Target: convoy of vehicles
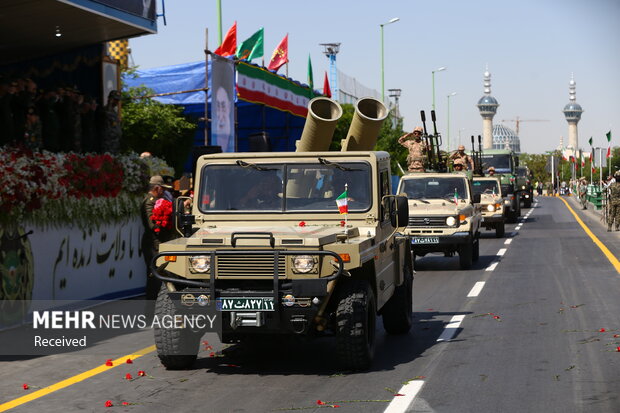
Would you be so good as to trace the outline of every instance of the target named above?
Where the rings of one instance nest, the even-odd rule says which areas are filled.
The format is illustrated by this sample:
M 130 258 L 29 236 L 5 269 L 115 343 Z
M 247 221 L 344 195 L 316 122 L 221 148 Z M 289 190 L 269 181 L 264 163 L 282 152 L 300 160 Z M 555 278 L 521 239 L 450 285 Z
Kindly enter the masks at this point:
M 500 180 L 501 187 L 504 198 L 505 216 L 507 222 L 516 222 L 521 213 L 521 202 L 524 192 L 517 184 L 517 175 L 518 159 L 510 149 L 489 149 L 480 154 L 480 158 L 482 163 L 482 170 L 486 171 L 489 167 L 493 166 L 495 170 L 495 174 Z

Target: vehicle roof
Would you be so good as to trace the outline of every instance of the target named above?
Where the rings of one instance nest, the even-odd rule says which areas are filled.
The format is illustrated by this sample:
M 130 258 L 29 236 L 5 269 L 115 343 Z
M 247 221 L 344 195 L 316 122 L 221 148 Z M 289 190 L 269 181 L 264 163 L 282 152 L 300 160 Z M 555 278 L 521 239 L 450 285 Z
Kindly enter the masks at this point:
M 506 149 L 484 149 L 482 153 L 483 157 L 485 155 L 494 155 L 505 154 L 514 155 L 514 153 L 512 150 Z
M 390 156 L 386 151 L 348 151 L 344 152 L 336 151 L 326 151 L 324 152 L 238 152 L 209 154 L 200 156 L 198 162 L 216 159 L 223 159 L 227 160 L 234 159 L 247 159 L 284 160 L 288 159 L 293 160 L 297 160 L 303 158 L 316 158 L 321 157 L 328 158 L 370 158 L 378 161 L 389 160 Z
M 406 180 L 410 179 L 429 178 L 429 177 L 436 178 L 448 178 L 461 177 L 465 179 L 469 179 L 466 172 L 453 172 L 449 173 L 408 173 L 400 178 Z
M 499 178 L 495 176 L 489 176 L 487 177 L 474 177 L 473 179 L 474 181 L 489 180 L 494 180 L 498 182 L 500 182 L 500 178 Z

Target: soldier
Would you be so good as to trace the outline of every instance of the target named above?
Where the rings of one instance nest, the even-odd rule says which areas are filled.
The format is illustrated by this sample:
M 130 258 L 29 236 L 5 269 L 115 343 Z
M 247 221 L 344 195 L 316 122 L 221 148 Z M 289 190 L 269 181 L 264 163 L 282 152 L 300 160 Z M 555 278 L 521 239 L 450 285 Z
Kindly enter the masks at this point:
M 470 156 L 465 153 L 465 149 L 464 145 L 459 145 L 458 150 L 450 156 L 450 159 L 454 160 L 458 159 L 462 159 L 465 170 L 471 169 L 472 171 L 474 168 L 474 164 L 473 160 Z
M 121 126 L 119 110 L 119 104 L 121 97 L 120 92 L 116 90 L 112 90 L 109 94 L 107 103 L 105 107 L 105 115 L 102 148 L 103 152 L 108 152 L 112 154 L 117 154 L 120 150 L 120 143 L 122 130 Z
M 453 161 L 453 167 L 454 171 L 460 172 L 466 170 L 465 167 L 465 163 L 462 159 L 458 158 Z
M 407 160 L 409 172 L 424 172 L 424 162 L 426 158 L 427 148 L 426 144 L 421 140 L 423 129 L 419 126 L 414 128 L 413 133 L 407 133 L 399 138 L 398 143 L 408 149 L 409 153 Z M 413 141 L 408 139 L 413 135 Z
M 620 171 L 618 171 L 614 174 L 615 182 L 609 186 L 609 201 L 608 212 L 607 231 L 612 231 L 612 224 L 615 223 L 615 231 L 620 231 Z
M 150 218 L 153 214 L 153 210 L 158 199 L 163 198 L 165 189 L 171 189 L 171 187 L 165 184 L 163 178 L 159 175 L 151 177 L 149 184 L 149 190 L 142 203 L 141 208 L 141 216 L 144 227 L 144 233 L 142 239 L 142 251 L 147 269 L 146 300 L 155 300 L 159 290 L 159 281 L 151 274 L 150 265 L 153 258 L 158 252 L 159 244 L 172 238 L 170 231 L 163 229 L 158 229 L 156 223 Z
M 579 181 L 578 186 L 578 194 L 581 205 L 583 210 L 587 209 L 587 183 L 586 179 L 582 177 Z
M 495 174 L 495 168 L 492 166 L 487 169 L 487 174 L 490 176 L 494 176 Z

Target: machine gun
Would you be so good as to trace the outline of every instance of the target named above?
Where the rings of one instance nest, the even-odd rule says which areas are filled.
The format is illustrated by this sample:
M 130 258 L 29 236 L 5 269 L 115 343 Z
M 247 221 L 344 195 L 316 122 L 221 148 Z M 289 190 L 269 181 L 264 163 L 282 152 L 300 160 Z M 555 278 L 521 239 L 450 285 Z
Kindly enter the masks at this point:
M 431 119 L 433 123 L 433 134 L 429 135 L 427 131 L 426 122 L 426 118 L 424 110 L 421 110 L 421 118 L 424 130 L 424 140 L 428 149 L 428 169 L 439 171 L 446 171 L 446 162 L 441 155 L 439 147 L 442 145 L 441 135 L 437 131 L 435 111 L 431 109 Z
M 482 139 L 481 135 L 478 135 L 478 151 L 475 150 L 475 139 L 473 135 L 471 137 L 472 148 L 471 155 L 473 159 L 474 165 L 473 174 L 481 176 L 484 176 L 484 173 L 482 163 L 482 154 L 481 139 Z

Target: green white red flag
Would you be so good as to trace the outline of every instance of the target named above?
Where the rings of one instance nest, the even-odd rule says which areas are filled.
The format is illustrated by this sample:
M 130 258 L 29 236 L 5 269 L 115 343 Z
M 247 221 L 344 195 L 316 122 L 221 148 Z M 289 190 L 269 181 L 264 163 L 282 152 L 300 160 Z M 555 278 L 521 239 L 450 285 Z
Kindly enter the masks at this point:
M 340 214 L 348 214 L 348 189 L 344 189 L 346 190 L 336 199 L 336 201 L 339 211 Z
M 608 142 L 608 148 L 606 156 L 606 158 L 610 158 L 611 156 L 611 143 L 610 145 L 611 139 L 611 129 L 610 131 L 606 133 L 606 137 Z

